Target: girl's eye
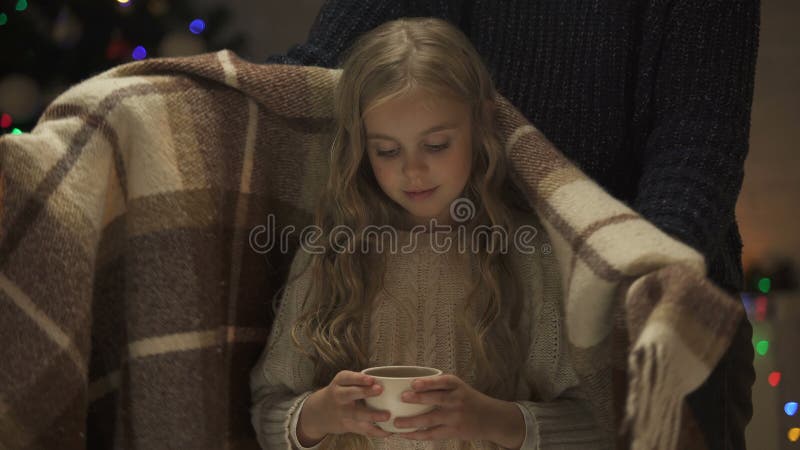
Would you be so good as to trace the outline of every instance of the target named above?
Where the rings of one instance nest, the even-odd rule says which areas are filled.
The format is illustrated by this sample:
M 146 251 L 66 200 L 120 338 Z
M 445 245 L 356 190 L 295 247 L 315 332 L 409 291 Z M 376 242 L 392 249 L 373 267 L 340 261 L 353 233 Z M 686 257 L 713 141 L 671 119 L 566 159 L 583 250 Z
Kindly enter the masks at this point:
M 398 151 L 397 149 L 387 150 L 378 150 L 380 149 L 376 150 L 376 155 L 380 157 L 392 157 L 396 155 Z
M 449 147 L 449 143 L 443 143 L 445 144 L 433 145 L 427 145 L 428 148 L 433 152 L 438 152 L 446 149 Z

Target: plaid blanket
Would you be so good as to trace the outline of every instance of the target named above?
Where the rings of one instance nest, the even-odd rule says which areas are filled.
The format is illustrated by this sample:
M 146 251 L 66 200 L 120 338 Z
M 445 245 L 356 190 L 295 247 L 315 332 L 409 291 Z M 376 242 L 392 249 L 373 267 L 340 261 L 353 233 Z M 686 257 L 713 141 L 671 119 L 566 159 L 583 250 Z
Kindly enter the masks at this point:
M 332 89 L 340 72 L 323 68 L 251 64 L 226 51 L 185 58 L 153 59 L 117 67 L 73 87 L 50 104 L 32 133 L 0 137 L 0 419 L 0 448 L 257 449 L 250 422 L 248 374 L 263 348 L 274 315 L 268 303 L 285 281 L 298 234 L 270 245 L 251 231 L 271 223 L 275 230 L 299 229 L 312 223 L 313 206 L 327 176 L 332 120 Z M 549 143 L 510 103 L 500 98 L 501 134 L 518 179 L 547 229 L 563 272 L 567 330 L 578 373 L 604 423 L 628 432 L 619 447 L 675 449 L 677 437 L 687 435 L 683 396 L 702 383 L 724 352 L 743 308 L 706 280 L 704 261 L 698 253 L 665 235 L 592 182 Z

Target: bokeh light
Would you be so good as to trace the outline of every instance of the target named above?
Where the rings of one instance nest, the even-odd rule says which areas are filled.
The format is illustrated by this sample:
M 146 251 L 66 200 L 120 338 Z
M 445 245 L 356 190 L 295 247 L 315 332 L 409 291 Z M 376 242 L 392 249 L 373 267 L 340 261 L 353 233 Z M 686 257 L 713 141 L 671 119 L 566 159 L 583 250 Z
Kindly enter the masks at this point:
M 796 402 L 787 402 L 784 406 L 784 412 L 789 416 L 793 416 L 797 413 L 798 407 L 798 403 Z
M 28 5 L 27 0 L 18 0 L 15 8 L 18 11 L 24 11 L 27 9 Z
M 162 16 L 167 13 L 170 9 L 170 5 L 168 0 L 149 0 L 147 3 L 147 8 L 150 13 L 155 16 Z
M 795 427 L 790 429 L 787 434 L 788 435 L 788 439 L 792 442 L 797 442 L 800 437 L 800 428 Z
M 11 115 L 6 113 L 3 113 L 0 117 L 0 127 L 5 128 L 9 128 L 13 123 L 13 119 Z
M 13 135 L 19 135 L 23 134 L 22 130 L 21 130 L 18 128 L 14 128 L 11 133 Z
M 769 342 L 766 340 L 762 340 L 757 343 L 756 348 L 757 353 L 762 356 L 766 355 L 767 352 L 769 347 Z
M 147 57 L 147 53 L 146 49 L 142 46 L 137 46 L 133 51 L 132 55 L 133 59 L 138 60 L 139 60 L 143 59 Z
M 771 279 L 766 277 L 764 277 L 758 280 L 758 288 L 762 293 L 767 294 L 771 289 Z
M 205 28 L 206 25 L 204 21 L 200 19 L 194 19 L 190 24 L 189 28 L 191 32 L 195 34 L 199 34 L 203 32 Z
M 760 295 L 762 296 L 757 297 L 755 301 L 755 317 L 756 321 L 763 321 L 766 319 L 766 315 L 768 306 L 768 298 L 764 295 Z
M 8 18 L 6 14 L 4 13 L 0 13 L 0 26 L 1 26 L 5 25 L 8 21 Z
M 768 379 L 769 384 L 773 387 L 777 387 L 780 382 L 781 378 L 781 373 L 777 371 L 774 371 L 769 374 Z

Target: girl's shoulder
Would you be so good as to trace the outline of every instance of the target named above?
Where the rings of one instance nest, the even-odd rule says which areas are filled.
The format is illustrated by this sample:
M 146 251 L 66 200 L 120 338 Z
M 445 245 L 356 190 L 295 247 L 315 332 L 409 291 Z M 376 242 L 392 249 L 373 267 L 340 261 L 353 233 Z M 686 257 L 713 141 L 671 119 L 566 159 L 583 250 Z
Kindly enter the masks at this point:
M 291 260 L 290 267 L 287 279 L 287 284 L 296 282 L 300 279 L 306 278 L 310 276 L 312 260 L 313 262 L 314 252 L 310 250 L 303 245 L 300 245 L 296 250 Z

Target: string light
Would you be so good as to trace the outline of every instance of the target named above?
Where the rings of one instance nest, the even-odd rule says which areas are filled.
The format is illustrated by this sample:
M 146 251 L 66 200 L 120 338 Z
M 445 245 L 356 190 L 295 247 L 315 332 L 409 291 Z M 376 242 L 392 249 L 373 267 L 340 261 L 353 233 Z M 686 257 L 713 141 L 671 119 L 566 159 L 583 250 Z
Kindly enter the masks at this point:
M 146 58 L 147 54 L 147 53 L 146 49 L 142 46 L 137 46 L 133 51 L 132 55 L 133 59 L 138 60 L 140 60 Z
M 758 288 L 761 292 L 765 294 L 769 293 L 769 292 L 771 288 L 771 279 L 766 277 L 764 277 L 758 280 Z
M 799 438 L 800 440 L 800 428 L 795 427 L 790 429 L 787 434 L 788 435 L 788 439 L 792 442 L 797 442 Z
M 752 316 L 754 305 L 754 301 L 753 296 L 743 291 L 740 295 L 742 302 L 748 316 Z
M 769 347 L 769 342 L 766 340 L 762 340 L 757 343 L 756 348 L 757 353 L 762 356 L 766 355 L 767 352 Z
M 768 298 L 764 295 L 760 295 L 762 296 L 757 297 L 755 301 L 755 317 L 756 321 L 765 321 L 766 317 L 768 302 Z
M 0 13 L 0 26 L 1 26 L 5 25 L 8 21 L 8 16 L 4 13 Z
M 15 9 L 18 11 L 24 11 L 27 9 L 28 5 L 27 0 L 19 0 L 17 1 Z
M 796 402 L 787 402 L 784 406 L 784 412 L 789 416 L 793 416 L 797 413 L 798 407 L 798 403 Z
M 129 43 L 123 39 L 115 36 L 111 40 L 108 44 L 108 46 L 106 49 L 106 58 L 109 60 L 115 60 L 120 59 L 132 53 L 131 47 Z
M 151 0 L 147 2 L 147 7 L 148 11 L 155 16 L 161 16 L 165 14 L 169 11 L 170 7 L 168 0 Z
M 0 117 L 0 127 L 5 128 L 9 128 L 13 123 L 13 119 L 11 115 L 6 113 L 3 113 Z
M 769 374 L 768 379 L 769 384 L 773 387 L 778 387 L 776 386 L 780 383 L 781 377 L 781 373 L 777 371 L 774 371 Z
M 24 133 L 18 128 L 14 128 L 11 133 L 13 135 L 20 135 Z
M 206 25 L 204 21 L 200 19 L 194 19 L 190 24 L 189 28 L 191 32 L 195 34 L 199 34 L 203 32 L 205 28 Z

